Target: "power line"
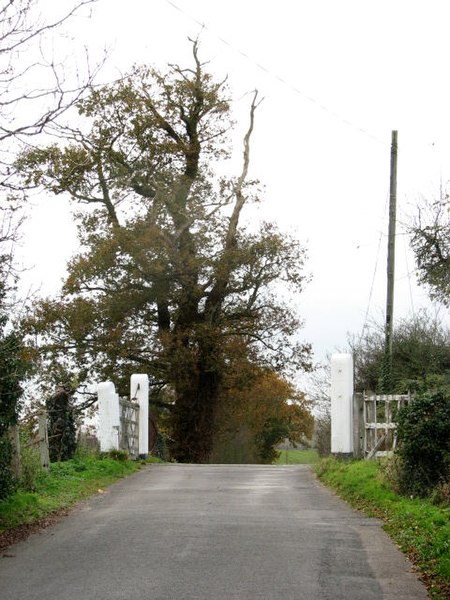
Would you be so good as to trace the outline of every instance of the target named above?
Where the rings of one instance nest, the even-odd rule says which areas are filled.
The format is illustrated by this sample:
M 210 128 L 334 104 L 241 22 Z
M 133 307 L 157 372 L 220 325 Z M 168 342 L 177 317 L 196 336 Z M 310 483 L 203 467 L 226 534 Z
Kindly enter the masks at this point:
M 348 119 L 336 112 L 330 109 L 320 101 L 308 94 L 298 88 L 279 75 L 255 60 L 249 55 L 241 49 L 236 47 L 220 35 L 212 30 L 211 28 L 188 13 L 171 0 L 165 0 L 166 3 L 186 17 L 217 38 L 222 43 L 251 63 L 266 74 L 275 79 L 287 87 L 292 91 L 314 105 L 321 110 L 340 122 L 379 143 L 386 147 L 386 142 L 380 139 L 366 129 L 357 125 Z
M 363 324 L 360 336 L 359 343 L 361 344 L 365 329 L 366 329 L 372 300 L 375 282 L 380 254 L 381 243 L 383 238 L 387 236 L 386 235 L 383 230 L 379 230 L 379 235 L 376 258 L 369 295 L 367 307 Z M 384 213 L 383 218 L 385 218 L 389 200 L 389 195 L 387 195 L 385 200 Z
M 381 242 L 383 238 L 383 232 L 380 232 L 378 243 L 376 258 L 372 280 L 369 295 L 367 307 L 364 319 L 363 325 L 360 336 L 359 345 L 363 338 L 364 332 L 367 326 L 369 312 L 373 295 L 374 288 L 377 271 L 380 253 Z

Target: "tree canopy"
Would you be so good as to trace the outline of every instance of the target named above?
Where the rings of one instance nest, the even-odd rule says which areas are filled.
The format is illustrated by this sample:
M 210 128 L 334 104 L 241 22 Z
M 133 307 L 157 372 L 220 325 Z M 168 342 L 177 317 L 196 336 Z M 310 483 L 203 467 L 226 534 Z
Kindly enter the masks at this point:
M 248 204 L 258 199 L 256 182 L 249 180 L 250 142 L 259 100 L 256 91 L 250 106 L 249 125 L 244 138 L 242 168 L 237 177 L 218 176 L 231 156 L 228 135 L 232 126 L 226 82 L 213 79 L 199 59 L 198 43 L 194 41 L 192 68 L 171 67 L 167 74 L 143 65 L 113 85 L 93 89 L 89 97 L 79 103 L 80 127 L 59 129 L 59 143 L 25 151 L 16 163 L 27 186 L 41 186 L 55 195 L 65 193 L 88 209 L 77 213 L 82 251 L 69 262 L 69 274 L 59 298 L 42 301 L 29 325 L 39 335 L 50 365 L 64 366 L 81 380 L 91 375 L 125 380 L 132 370 L 149 373 L 153 387 L 173 391 L 172 424 L 177 460 L 205 462 L 212 452 L 216 418 L 224 375 L 233 358 L 233 349 L 238 345 L 257 366 L 283 371 L 293 366 L 310 368 L 310 346 L 298 342 L 299 317 L 282 299 L 286 286 L 300 294 L 304 283 L 305 249 L 268 222 L 249 230 L 242 226 L 242 212 Z
M 448 307 L 450 303 L 450 198 L 446 195 L 438 200 L 423 203 L 418 209 L 418 215 L 411 228 L 411 246 L 414 252 L 418 273 L 418 282 L 425 285 L 429 288 L 431 297 Z
M 393 334 L 392 364 L 393 393 L 405 393 L 413 390 L 422 384 L 424 380 L 437 376 L 448 381 L 450 377 L 450 332 L 438 319 L 423 311 L 411 318 L 402 320 L 395 326 Z M 384 347 L 384 334 L 383 327 L 379 326 L 368 331 L 363 339 L 350 341 L 350 347 L 353 352 L 355 361 L 355 390 L 360 391 L 370 391 L 379 393 L 383 375 Z
M 272 463 L 278 456 L 277 446 L 286 439 L 293 443 L 301 443 L 312 436 L 314 419 L 310 411 L 311 406 L 302 393 L 297 392 L 293 385 L 272 370 L 261 368 L 246 360 L 241 360 L 239 364 L 228 370 L 222 386 L 222 401 L 219 408 L 217 434 L 214 445 L 213 458 L 214 462 Z
M 48 41 L 55 42 L 55 34 L 68 21 L 80 13 L 83 8 L 93 4 L 97 0 L 78 0 L 68 5 L 61 2 L 61 6 L 54 10 L 52 18 L 47 18 L 41 14 L 42 8 L 37 0 L 0 0 L 0 72 L 1 76 L 0 97 L 0 140 L 4 141 L 12 137 L 35 135 L 42 132 L 74 103 L 83 93 L 86 83 L 91 82 L 93 73 L 87 75 L 85 83 L 68 82 L 65 66 L 57 61 L 46 48 Z

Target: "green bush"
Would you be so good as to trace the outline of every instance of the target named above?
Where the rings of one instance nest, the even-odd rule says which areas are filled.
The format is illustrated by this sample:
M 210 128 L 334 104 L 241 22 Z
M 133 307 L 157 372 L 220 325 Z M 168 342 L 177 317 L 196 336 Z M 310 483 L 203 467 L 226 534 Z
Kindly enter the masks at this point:
M 276 449 L 276 445 L 289 435 L 289 425 L 280 419 L 274 418 L 270 418 L 265 421 L 263 428 L 255 437 L 256 444 L 259 458 L 261 463 L 266 464 L 271 464 L 278 458 L 279 453 Z
M 439 484 L 436 487 L 433 491 L 430 498 L 433 503 L 437 505 L 442 505 L 450 507 L 450 481 L 444 481 Z
M 0 500 L 5 498 L 14 490 L 14 482 L 12 472 L 10 467 L 11 461 L 11 446 L 8 437 L 5 433 L 3 436 L 0 436 Z
M 11 426 L 16 424 L 19 407 L 19 400 L 22 393 L 21 383 L 25 376 L 27 364 L 22 355 L 23 349 L 20 336 L 14 332 L 5 335 L 4 330 L 6 326 L 6 317 L 1 314 L 2 288 L 0 283 L 0 499 L 6 498 L 9 493 L 14 489 L 15 483 L 10 466 L 11 456 L 11 447 L 9 439 L 9 430 Z
M 114 460 L 118 461 L 123 462 L 127 461 L 129 458 L 128 452 L 124 450 L 111 449 L 107 454 L 108 457 L 113 459 Z
M 21 442 L 21 474 L 20 487 L 26 491 L 34 492 L 36 489 L 38 479 L 43 475 L 45 469 L 42 469 L 39 451 L 36 446 L 30 445 L 28 439 L 23 436 Z
M 429 389 L 419 393 L 411 404 L 401 409 L 398 415 L 398 438 L 399 442 L 398 455 L 401 461 L 401 467 L 399 471 L 399 488 L 402 493 L 416 496 L 426 496 L 432 493 L 436 487 L 448 481 L 450 476 L 450 389 L 448 385 Z

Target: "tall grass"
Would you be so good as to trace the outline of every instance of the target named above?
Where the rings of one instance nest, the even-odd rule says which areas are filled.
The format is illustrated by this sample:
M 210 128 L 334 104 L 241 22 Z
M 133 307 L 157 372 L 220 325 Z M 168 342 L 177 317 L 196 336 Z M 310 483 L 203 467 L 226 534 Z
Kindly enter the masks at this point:
M 52 463 L 49 474 L 42 470 L 38 471 L 33 481 L 32 489 L 19 488 L 16 492 L 4 500 L 0 502 L 0 532 L 20 525 L 29 524 L 56 511 L 70 507 L 79 500 L 83 499 L 115 481 L 138 470 L 140 466 L 139 462 L 117 460 L 107 457 L 91 456 L 78 457 L 64 462 Z

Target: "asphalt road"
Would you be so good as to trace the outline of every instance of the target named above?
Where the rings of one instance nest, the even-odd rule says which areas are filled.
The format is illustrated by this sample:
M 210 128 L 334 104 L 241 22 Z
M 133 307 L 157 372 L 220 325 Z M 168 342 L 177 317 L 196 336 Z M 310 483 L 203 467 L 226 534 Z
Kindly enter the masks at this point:
M 82 505 L 59 523 L 6 550 L 0 560 L 0 600 L 189 600 L 258 600 L 426 600 L 426 592 L 413 573 L 410 565 L 381 529 L 379 522 L 355 512 L 315 480 L 307 466 L 225 466 L 151 465 Z

